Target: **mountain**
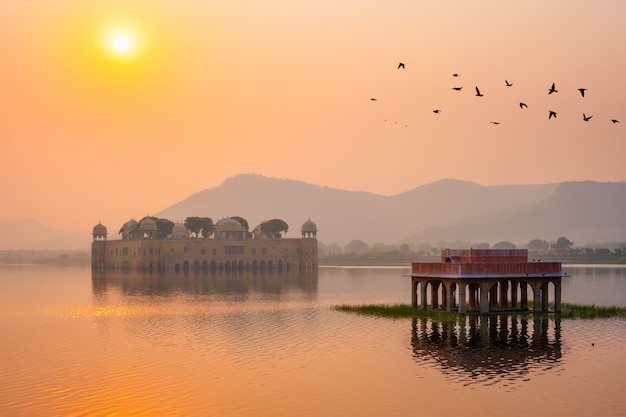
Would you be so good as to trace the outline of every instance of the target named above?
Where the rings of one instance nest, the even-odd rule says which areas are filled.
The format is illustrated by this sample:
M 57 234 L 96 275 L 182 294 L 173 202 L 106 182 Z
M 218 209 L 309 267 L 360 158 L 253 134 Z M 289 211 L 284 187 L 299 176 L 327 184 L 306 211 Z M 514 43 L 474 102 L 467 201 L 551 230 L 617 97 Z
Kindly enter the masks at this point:
M 523 245 L 533 239 L 553 241 L 563 235 L 580 247 L 589 243 L 626 242 L 626 182 L 608 183 L 587 181 L 556 184 L 482 186 L 472 182 L 447 179 L 428 184 L 391 196 L 341 190 L 295 180 L 271 178 L 250 174 L 242 174 L 225 180 L 220 186 L 198 192 L 154 215 L 180 222 L 191 216 L 210 216 L 214 222 L 224 217 L 241 216 L 247 220 L 251 228 L 264 221 L 276 218 L 284 220 L 290 227 L 287 237 L 299 237 L 301 225 L 309 218 L 317 224 L 319 241 L 344 245 L 357 238 L 371 245 L 375 243 L 418 243 L 448 241 L 488 242 L 493 244 L 503 240 Z M 0 221 L 0 250 L 23 249 L 88 250 L 91 239 L 90 233 L 52 230 L 33 220 Z
M 318 224 L 318 239 L 325 243 L 345 244 L 354 239 L 360 239 L 368 243 L 393 243 L 407 240 L 407 236 L 437 226 L 461 224 L 464 219 L 470 219 L 514 209 L 543 201 L 552 195 L 559 184 L 482 186 L 471 182 L 448 179 L 417 187 L 409 191 L 391 196 L 383 196 L 371 193 L 340 190 L 287 179 L 279 179 L 249 174 L 242 174 L 225 180 L 220 186 L 199 192 L 154 215 L 181 222 L 188 216 L 207 216 L 216 221 L 223 217 L 238 216 L 246 218 L 252 228 L 263 221 L 279 217 L 290 225 L 288 236 L 299 236 L 301 224 L 309 218 Z M 436 242 L 443 239 L 430 239 Z
M 406 242 L 469 240 L 475 242 L 485 242 L 512 241 L 516 243 L 526 243 L 533 239 L 555 240 L 563 235 L 579 246 L 596 242 L 618 242 L 626 240 L 626 183 L 603 183 L 586 181 L 584 182 L 567 182 L 560 184 L 548 198 L 531 204 L 523 205 L 511 209 L 459 221 L 450 224 L 431 227 L 417 232 L 403 239 Z
M 2 230 L 2 235 L 0 238 L 0 250 L 11 250 L 15 249 L 36 250 L 44 249 L 49 250 L 88 250 L 91 242 L 91 236 L 87 233 L 53 230 L 46 227 L 35 220 L 29 219 L 21 219 L 10 221 L 0 221 L 0 230 Z

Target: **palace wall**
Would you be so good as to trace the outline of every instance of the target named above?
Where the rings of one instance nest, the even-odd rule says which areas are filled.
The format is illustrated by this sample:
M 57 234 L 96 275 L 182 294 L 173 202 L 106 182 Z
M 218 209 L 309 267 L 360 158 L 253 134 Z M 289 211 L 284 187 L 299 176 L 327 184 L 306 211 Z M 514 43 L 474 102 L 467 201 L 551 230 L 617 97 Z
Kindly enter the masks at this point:
M 127 269 L 152 271 L 186 269 L 219 270 L 238 270 L 276 268 L 296 268 L 303 269 L 316 268 L 318 264 L 318 255 L 317 240 L 310 238 L 253 239 L 247 240 L 181 238 L 166 238 L 162 239 L 114 240 L 93 240 L 92 245 L 92 268 L 97 269 Z

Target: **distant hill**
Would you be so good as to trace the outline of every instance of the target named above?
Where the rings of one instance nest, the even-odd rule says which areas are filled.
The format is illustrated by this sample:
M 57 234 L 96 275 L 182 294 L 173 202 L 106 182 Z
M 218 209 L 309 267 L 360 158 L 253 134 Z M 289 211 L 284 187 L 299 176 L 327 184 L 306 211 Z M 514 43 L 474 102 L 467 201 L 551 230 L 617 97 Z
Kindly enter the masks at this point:
M 626 241 L 626 183 L 604 183 L 585 181 L 587 182 L 566 182 L 559 185 L 549 197 L 540 201 L 485 215 L 424 229 L 406 237 L 403 241 L 408 242 L 468 240 L 475 242 L 487 242 L 494 243 L 505 240 L 517 243 L 526 243 L 535 238 L 554 240 L 561 236 L 566 236 L 578 246 L 594 243 Z
M 13 250 L 17 249 L 36 250 L 88 250 L 90 246 L 91 237 L 88 233 L 82 232 L 51 230 L 35 220 L 29 219 L 20 219 L 11 221 L 0 221 L 0 230 L 2 230 L 2 234 L 0 234 L 0 250 Z
M 207 216 L 216 221 L 223 217 L 240 216 L 247 220 L 251 228 L 263 221 L 278 218 L 290 225 L 287 237 L 299 237 L 301 225 L 309 218 L 318 225 L 318 239 L 325 244 L 335 243 L 343 246 L 354 239 L 360 239 L 371 245 L 378 242 L 386 244 L 465 241 L 494 243 L 508 241 L 521 245 L 535 239 L 553 241 L 563 235 L 579 246 L 595 243 L 626 241 L 626 182 L 613 183 L 591 182 L 567 182 L 559 184 L 482 186 L 472 182 L 448 179 L 420 186 L 394 196 L 384 196 L 371 193 L 340 190 L 295 180 L 271 178 L 250 174 L 241 174 L 226 180 L 219 186 L 198 192 L 154 215 L 180 222 L 191 216 Z M 87 233 L 51 230 L 33 220 L 1 221 L 0 250 L 23 249 L 43 249 L 82 250 L 88 248 L 92 237 Z
M 188 216 L 209 216 L 215 221 L 222 217 L 239 216 L 246 218 L 252 228 L 261 221 L 277 218 L 285 220 L 290 226 L 289 236 L 299 236 L 301 224 L 309 218 L 318 224 L 318 239 L 325 243 L 337 243 L 343 245 L 354 239 L 360 239 L 368 243 L 394 243 L 407 240 L 408 236 L 428 228 L 453 224 L 482 215 L 497 213 L 542 201 L 551 196 L 559 184 L 481 186 L 471 182 L 447 179 L 421 186 L 395 196 L 383 196 L 371 193 L 340 190 L 287 179 L 279 179 L 249 174 L 241 174 L 226 180 L 218 187 L 199 192 L 154 215 L 181 222 Z

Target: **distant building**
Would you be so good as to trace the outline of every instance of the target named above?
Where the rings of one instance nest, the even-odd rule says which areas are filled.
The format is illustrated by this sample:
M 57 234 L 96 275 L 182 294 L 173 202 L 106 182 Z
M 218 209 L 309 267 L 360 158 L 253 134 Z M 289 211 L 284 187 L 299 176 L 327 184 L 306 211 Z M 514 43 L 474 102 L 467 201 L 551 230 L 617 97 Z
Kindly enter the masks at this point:
M 426 262 L 414 262 L 411 269 L 412 289 L 412 305 L 416 308 L 429 309 L 440 309 L 462 313 L 482 313 L 520 311 L 527 311 L 529 307 L 529 289 L 532 293 L 532 310 L 537 313 L 550 311 L 549 294 L 553 295 L 552 311 L 561 312 L 561 278 L 567 274 L 561 272 L 561 262 L 528 261 L 528 251 L 524 249 L 472 249 L 456 250 L 446 249 L 441 252 L 441 263 Z
M 165 238 L 159 238 L 157 224 L 153 219 L 146 217 L 141 222 L 131 219 L 120 228 L 121 239 L 109 240 L 107 228 L 99 222 L 93 229 L 92 254 L 92 266 L 93 270 L 120 269 L 148 271 L 181 270 L 231 271 L 285 269 L 312 269 L 318 267 L 317 225 L 310 219 L 303 223 L 300 238 L 271 238 L 261 235 L 259 225 L 250 234 L 236 219 L 224 218 L 215 223 L 214 238 L 194 238 L 181 222 L 174 224 L 171 234 Z

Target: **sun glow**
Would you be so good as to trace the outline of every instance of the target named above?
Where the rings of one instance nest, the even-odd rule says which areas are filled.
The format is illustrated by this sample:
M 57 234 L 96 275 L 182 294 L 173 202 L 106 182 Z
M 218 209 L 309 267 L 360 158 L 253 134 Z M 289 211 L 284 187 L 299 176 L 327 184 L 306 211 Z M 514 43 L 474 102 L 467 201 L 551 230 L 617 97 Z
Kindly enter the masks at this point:
M 127 35 L 123 34 L 118 34 L 113 37 L 111 41 L 111 45 L 115 51 L 121 53 L 125 53 L 129 52 L 132 46 L 131 39 Z
M 144 42 L 143 41 L 140 32 L 136 27 L 129 25 L 117 25 L 106 28 L 103 32 L 103 45 L 108 54 L 119 59 L 124 59 L 137 58 L 142 52 Z

